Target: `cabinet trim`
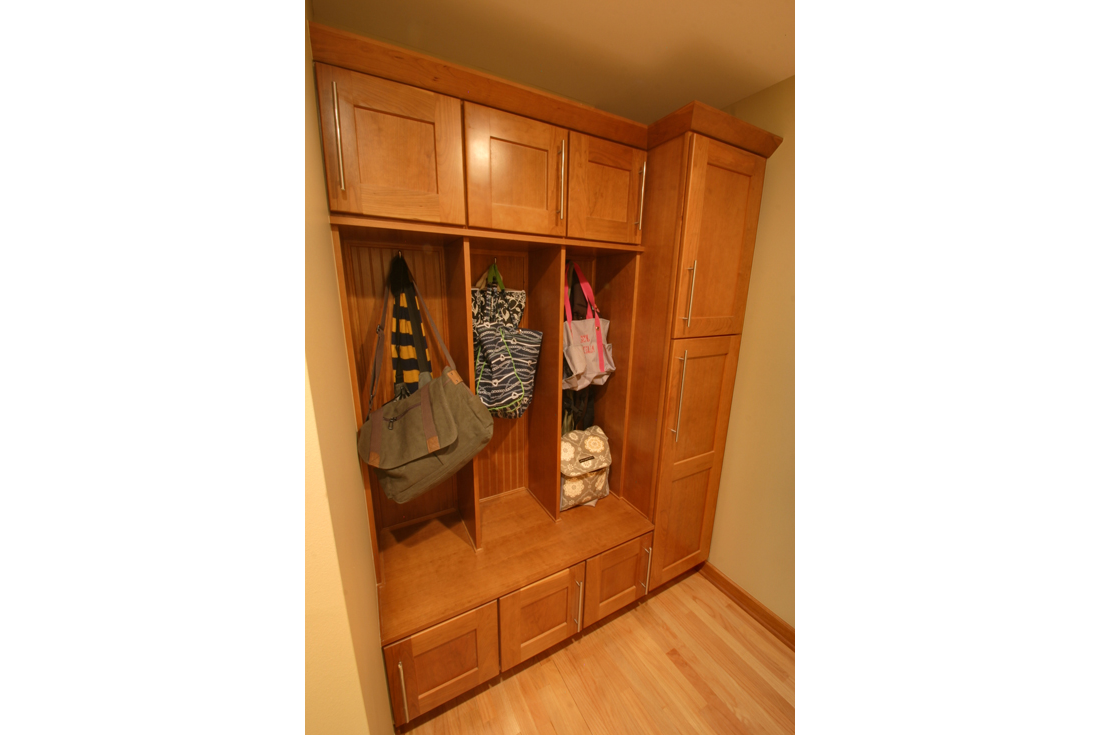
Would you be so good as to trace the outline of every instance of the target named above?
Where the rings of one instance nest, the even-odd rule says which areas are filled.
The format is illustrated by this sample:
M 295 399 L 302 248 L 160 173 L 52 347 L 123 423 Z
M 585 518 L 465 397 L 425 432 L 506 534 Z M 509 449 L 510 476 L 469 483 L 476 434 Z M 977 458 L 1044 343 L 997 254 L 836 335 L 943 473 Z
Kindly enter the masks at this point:
M 646 125 L 570 100 L 487 74 L 442 61 L 404 48 L 311 22 L 309 26 L 313 60 L 407 84 L 575 130 L 642 149 L 646 148 L 648 129 Z

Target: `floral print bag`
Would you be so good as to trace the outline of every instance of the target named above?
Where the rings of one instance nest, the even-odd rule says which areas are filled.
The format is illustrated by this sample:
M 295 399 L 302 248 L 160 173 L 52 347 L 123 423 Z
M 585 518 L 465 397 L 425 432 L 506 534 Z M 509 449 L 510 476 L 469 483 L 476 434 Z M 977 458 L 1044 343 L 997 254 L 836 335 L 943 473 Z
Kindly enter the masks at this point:
M 609 492 L 608 478 L 611 461 L 609 442 L 605 433 L 597 426 L 593 426 L 586 430 L 571 431 L 561 437 L 561 476 L 560 509 L 564 511 L 577 505 L 585 504 L 607 496 Z

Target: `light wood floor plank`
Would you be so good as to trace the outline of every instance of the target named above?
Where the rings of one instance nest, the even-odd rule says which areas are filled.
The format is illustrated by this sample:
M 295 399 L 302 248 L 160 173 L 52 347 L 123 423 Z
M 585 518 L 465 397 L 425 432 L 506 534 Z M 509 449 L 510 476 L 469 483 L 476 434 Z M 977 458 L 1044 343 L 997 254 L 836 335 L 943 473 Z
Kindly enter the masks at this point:
M 737 657 L 751 665 L 758 675 L 793 705 L 794 693 L 789 668 L 784 669 L 759 647 L 752 644 L 742 630 L 743 621 L 738 621 L 720 613 L 711 600 L 687 583 L 693 580 L 685 580 L 684 591 L 688 593 L 685 600 L 688 607 L 721 638 L 733 650 Z M 702 580 L 706 585 L 710 583 Z
M 715 678 L 715 684 L 724 685 L 727 692 L 744 702 L 744 709 L 747 714 L 757 710 L 757 716 L 752 718 L 764 724 L 770 721 L 781 727 L 783 732 L 793 732 L 794 708 L 756 673 L 748 663 L 740 659 L 686 604 L 686 592 L 679 595 L 663 595 L 654 600 L 655 606 L 663 605 L 666 621 L 682 641 L 681 651 L 686 655 L 688 649 L 696 656 L 693 662 L 707 669 Z
M 792 735 L 794 731 L 795 653 L 699 574 L 694 574 L 646 598 L 627 612 L 589 630 L 553 654 L 505 674 L 483 691 L 440 709 L 408 732 L 418 735 L 606 735 L 657 733 L 661 735 L 692 735 L 699 733 L 747 735 Z

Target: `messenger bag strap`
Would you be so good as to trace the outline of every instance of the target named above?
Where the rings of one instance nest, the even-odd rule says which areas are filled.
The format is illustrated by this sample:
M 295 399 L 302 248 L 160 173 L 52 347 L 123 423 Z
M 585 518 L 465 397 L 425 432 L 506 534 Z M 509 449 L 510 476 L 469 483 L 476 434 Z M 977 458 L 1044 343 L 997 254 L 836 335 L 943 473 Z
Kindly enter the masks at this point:
M 453 370 L 455 370 L 455 364 L 453 358 L 444 342 L 425 301 L 419 291 L 418 287 L 414 282 L 413 286 L 417 297 L 420 303 L 423 307 L 423 315 L 426 316 L 435 339 L 446 360 L 447 365 Z
M 378 377 L 380 376 L 381 368 L 386 316 L 387 308 L 390 302 L 390 292 L 388 282 L 387 283 L 382 302 L 381 312 L 382 311 L 381 320 L 376 330 L 376 342 L 375 353 L 372 367 L 370 385 L 370 400 L 368 404 L 368 409 L 373 406 Z

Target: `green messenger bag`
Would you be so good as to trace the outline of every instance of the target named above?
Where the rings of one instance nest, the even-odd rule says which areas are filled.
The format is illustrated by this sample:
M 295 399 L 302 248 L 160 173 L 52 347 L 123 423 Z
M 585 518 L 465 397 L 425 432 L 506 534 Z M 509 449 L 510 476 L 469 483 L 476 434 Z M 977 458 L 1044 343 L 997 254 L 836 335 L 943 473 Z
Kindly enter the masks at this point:
M 440 376 L 429 380 L 431 373 L 421 373 L 419 389 L 409 397 L 392 400 L 370 414 L 359 432 L 357 447 L 360 457 L 373 468 L 381 488 L 387 497 L 400 504 L 410 501 L 454 474 L 488 444 L 493 434 L 493 420 L 483 402 L 469 390 L 462 380 L 419 291 L 415 286 L 416 297 L 447 363 Z M 371 405 L 373 400 L 382 360 L 382 346 L 387 305 L 391 302 L 388 284 L 383 302 L 383 319 L 377 330 L 376 347 L 371 379 Z M 419 357 L 427 352 L 416 305 L 410 303 L 413 325 L 413 338 Z

